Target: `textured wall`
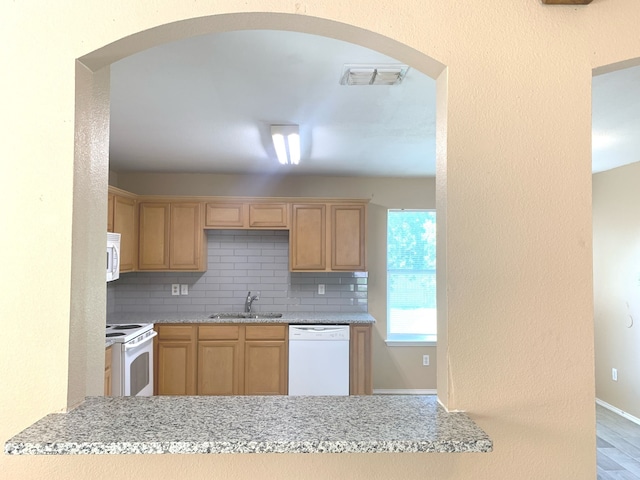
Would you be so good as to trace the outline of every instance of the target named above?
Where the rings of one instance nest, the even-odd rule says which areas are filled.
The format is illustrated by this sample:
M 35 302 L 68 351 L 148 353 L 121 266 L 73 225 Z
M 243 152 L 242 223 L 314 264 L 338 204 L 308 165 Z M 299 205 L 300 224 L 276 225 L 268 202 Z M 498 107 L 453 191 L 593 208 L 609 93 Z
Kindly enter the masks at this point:
M 399 59 L 436 77 L 446 65 L 446 91 L 438 90 L 438 103 L 446 102 L 446 114 L 439 125 L 439 170 L 446 158 L 446 178 L 439 177 L 438 211 L 446 215 L 446 296 L 448 349 L 445 356 L 443 401 L 453 408 L 466 409 L 493 438 L 496 446 L 492 454 L 387 455 L 167 456 L 0 458 L 0 469 L 7 478 L 174 478 L 178 476 L 226 478 L 436 478 L 440 479 L 595 478 L 595 473 L 590 140 L 590 82 L 593 68 L 640 57 L 640 8 L 636 0 L 597 1 L 588 6 L 547 6 L 535 1 L 490 0 L 483 2 L 417 1 L 294 2 L 290 0 L 190 2 L 159 0 L 146 3 L 88 0 L 66 4 L 3 2 L 0 18 L 0 37 L 5 75 L 0 76 L 1 119 L 6 127 L 0 146 L 0 158 L 11 163 L 11 175 L 4 175 L 1 186 L 3 234 L 0 249 L 6 253 L 0 291 L 18 293 L 2 296 L 0 318 L 21 320 L 3 322 L 3 336 L 22 340 L 5 343 L 1 354 L 0 441 L 44 415 L 66 407 L 68 388 L 71 261 L 92 264 L 71 251 L 72 228 L 75 88 L 74 59 L 107 45 L 111 46 L 83 60 L 94 71 L 131 52 L 187 35 L 238 28 L 289 28 L 357 42 Z M 89 251 L 100 246 L 93 234 L 104 228 L 104 218 L 96 216 L 94 224 L 73 226 L 89 235 Z M 86 327 L 94 332 L 103 328 L 104 318 L 89 311 Z M 87 351 L 87 369 L 92 369 L 101 352 Z M 104 284 L 91 281 L 89 289 L 104 294 Z M 192 18 L 197 19 L 157 30 L 153 27 Z M 93 185 L 89 197 L 97 199 L 105 192 Z M 239 11 L 268 13 L 244 16 L 230 15 Z M 77 141 L 105 140 L 98 135 Z

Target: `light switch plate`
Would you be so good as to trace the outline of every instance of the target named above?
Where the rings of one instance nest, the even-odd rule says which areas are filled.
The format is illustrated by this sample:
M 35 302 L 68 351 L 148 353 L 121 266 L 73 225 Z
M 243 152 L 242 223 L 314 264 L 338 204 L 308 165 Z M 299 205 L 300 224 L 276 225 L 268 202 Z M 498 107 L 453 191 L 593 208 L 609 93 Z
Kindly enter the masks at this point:
M 188 295 L 188 284 L 181 284 L 180 287 L 180 294 L 183 295 Z
M 325 293 L 325 285 L 323 284 L 318 284 L 318 294 L 320 295 L 324 295 Z

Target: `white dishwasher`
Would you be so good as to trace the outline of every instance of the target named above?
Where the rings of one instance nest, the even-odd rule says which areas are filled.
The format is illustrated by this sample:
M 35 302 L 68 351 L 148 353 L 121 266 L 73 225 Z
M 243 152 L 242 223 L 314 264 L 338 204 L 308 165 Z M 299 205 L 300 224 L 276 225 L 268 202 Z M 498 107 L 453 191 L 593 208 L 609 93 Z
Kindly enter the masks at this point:
M 289 376 L 288 391 L 289 395 L 349 395 L 349 325 L 289 325 Z

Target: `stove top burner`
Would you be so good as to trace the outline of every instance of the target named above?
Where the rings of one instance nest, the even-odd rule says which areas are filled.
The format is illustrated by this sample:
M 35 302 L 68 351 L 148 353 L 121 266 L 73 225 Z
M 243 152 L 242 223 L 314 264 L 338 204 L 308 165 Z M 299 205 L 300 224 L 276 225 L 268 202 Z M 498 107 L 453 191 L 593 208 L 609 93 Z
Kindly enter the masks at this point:
M 134 324 L 124 324 L 122 325 L 115 325 L 111 328 L 114 330 L 126 330 L 140 328 L 142 327 L 142 325 Z
M 116 333 L 107 333 L 106 336 L 107 338 L 123 336 L 126 334 L 124 333 L 118 332 Z

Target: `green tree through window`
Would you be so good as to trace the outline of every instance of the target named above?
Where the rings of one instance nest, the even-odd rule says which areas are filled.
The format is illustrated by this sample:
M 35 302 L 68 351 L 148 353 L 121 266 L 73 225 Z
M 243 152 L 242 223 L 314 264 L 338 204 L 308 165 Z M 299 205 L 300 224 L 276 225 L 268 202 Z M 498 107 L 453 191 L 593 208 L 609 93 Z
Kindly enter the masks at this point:
M 390 210 L 388 214 L 387 233 L 387 334 L 388 340 L 426 341 L 436 341 L 436 215 L 434 211 L 416 210 Z

